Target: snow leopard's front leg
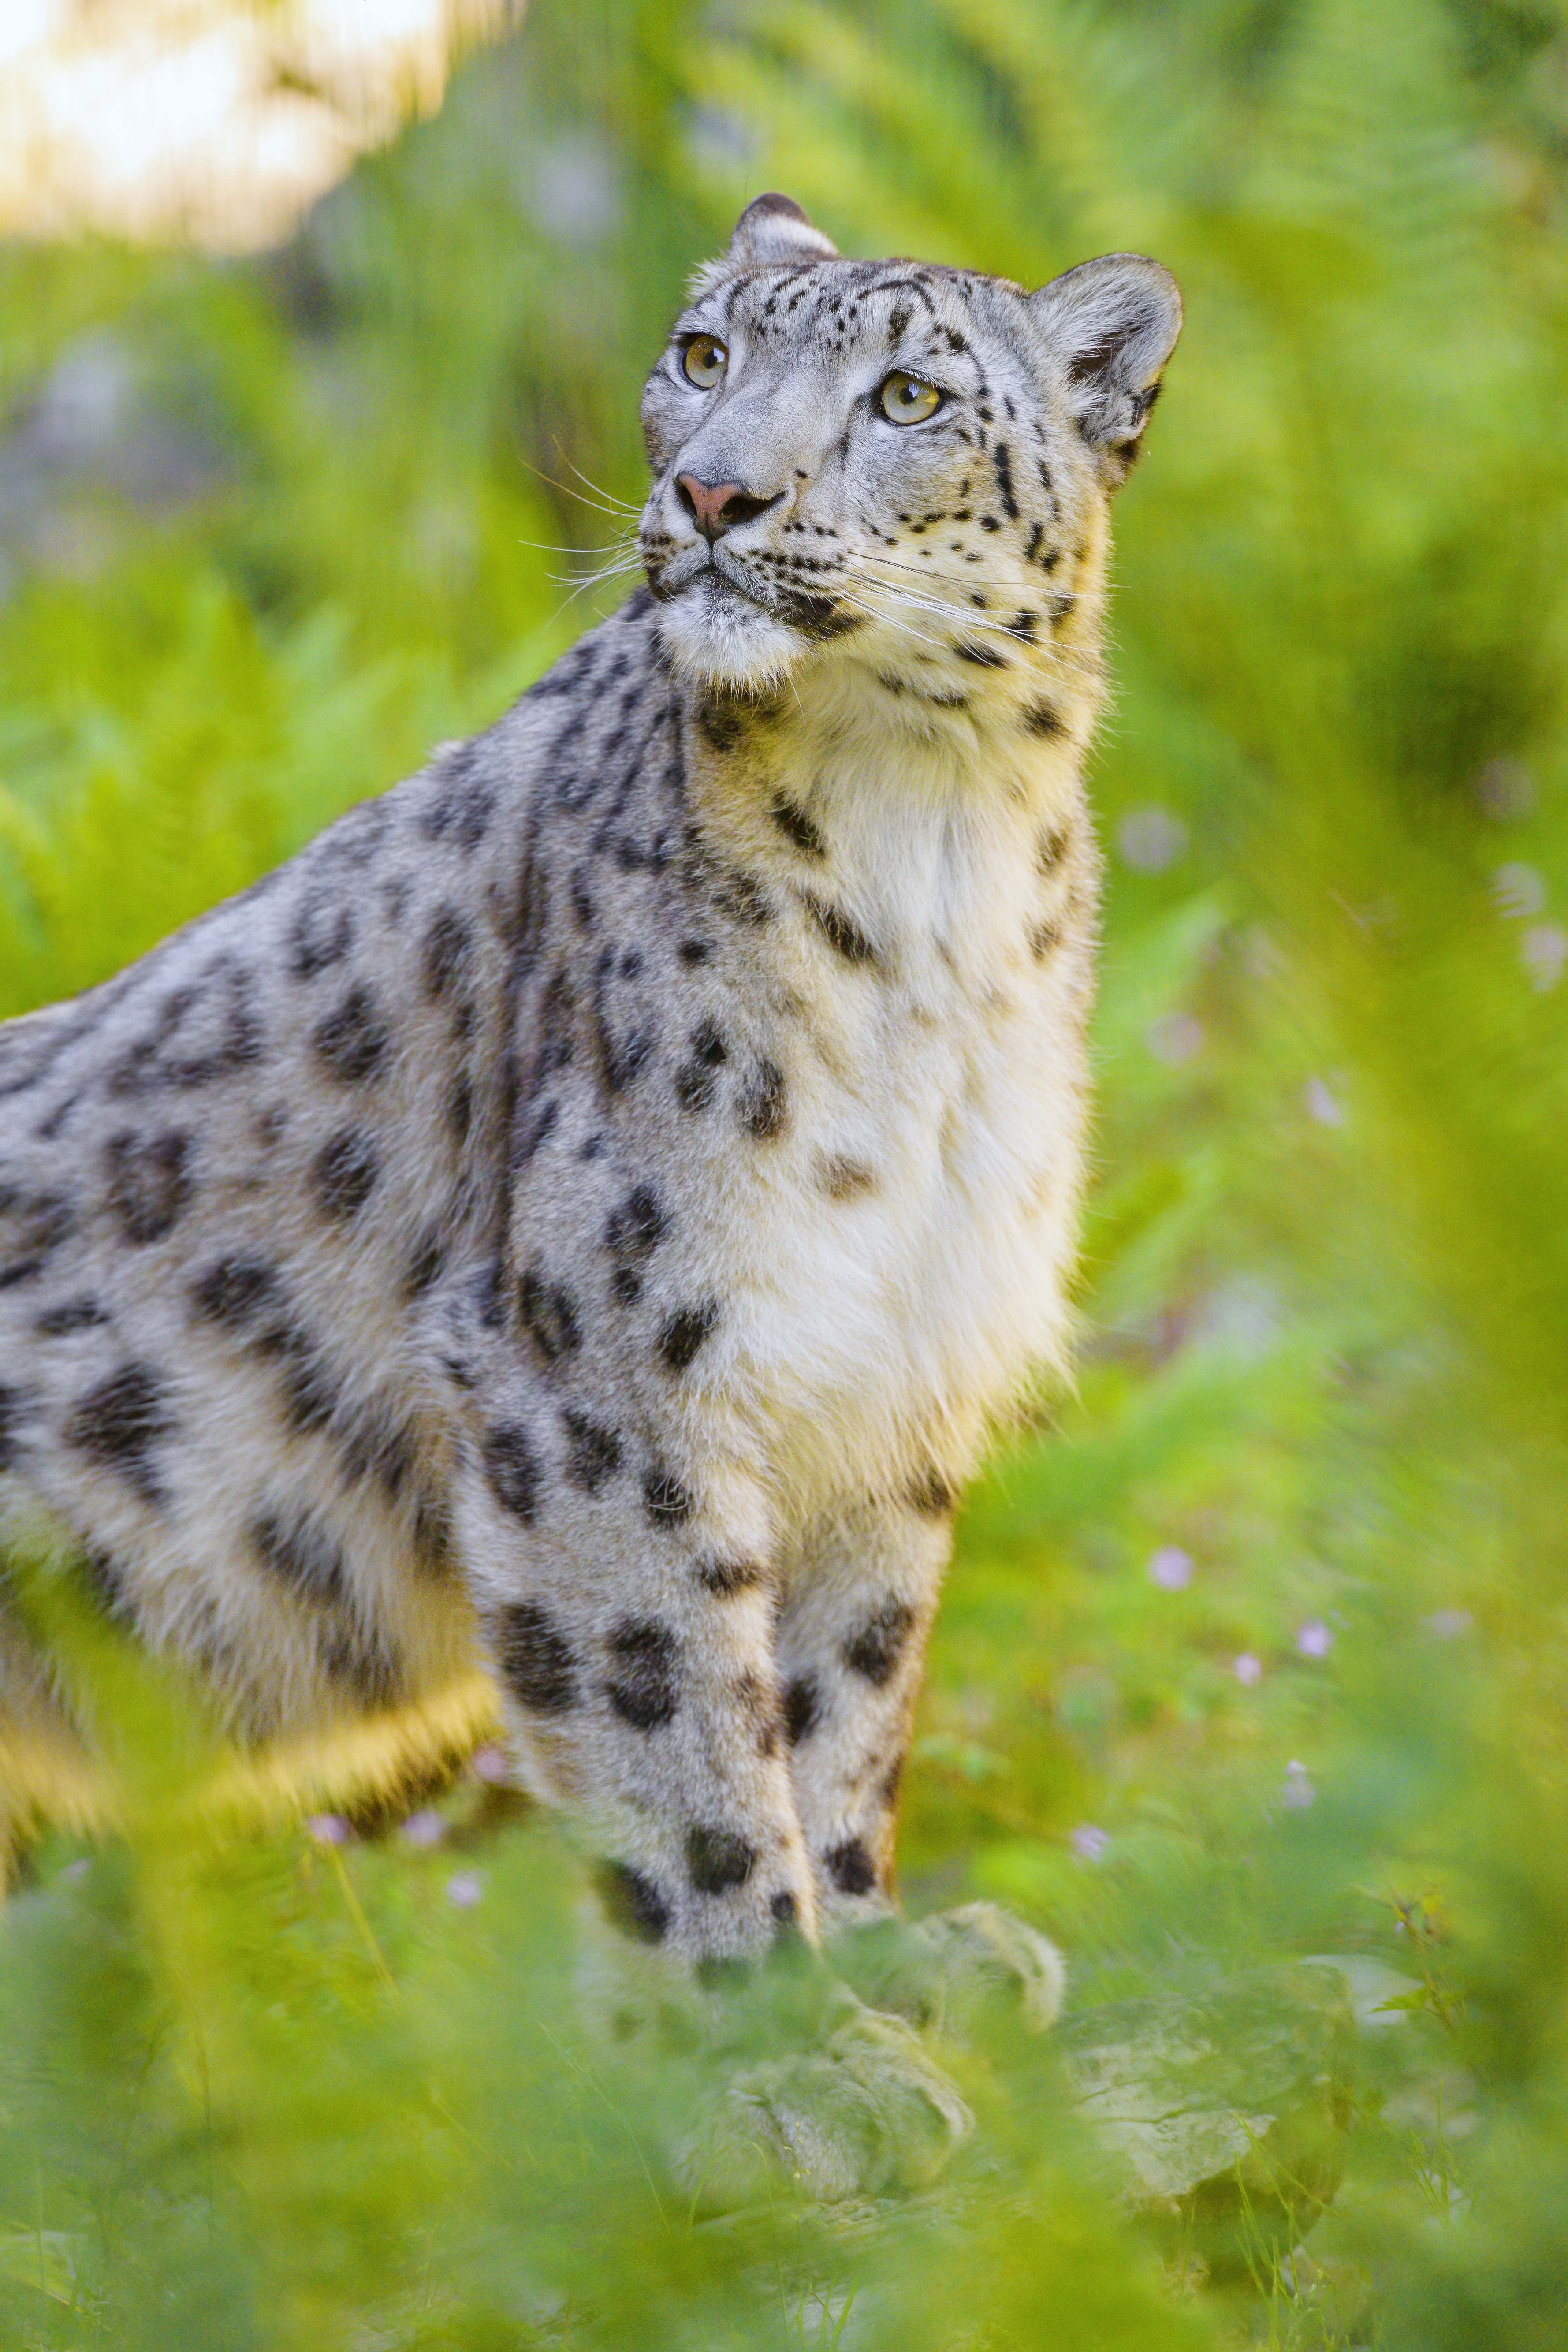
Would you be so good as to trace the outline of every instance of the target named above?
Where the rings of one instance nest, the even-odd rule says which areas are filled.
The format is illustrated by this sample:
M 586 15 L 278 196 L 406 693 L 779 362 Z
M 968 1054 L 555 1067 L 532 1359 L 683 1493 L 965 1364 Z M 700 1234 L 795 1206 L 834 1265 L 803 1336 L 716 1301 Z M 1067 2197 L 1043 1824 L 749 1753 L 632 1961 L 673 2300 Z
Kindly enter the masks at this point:
M 787 1572 L 778 1638 L 779 1669 L 796 1807 L 812 1858 L 820 1918 L 835 1967 L 874 2009 L 899 2012 L 918 2024 L 960 2029 L 999 1991 L 1037 2031 L 1054 2021 L 1065 1990 L 1061 1958 L 1047 1939 L 991 1903 L 972 1903 L 910 1927 L 896 1919 L 893 1878 L 898 1795 L 920 1686 L 924 1649 L 951 1549 L 952 1497 L 940 1478 L 927 1474 L 888 1499 L 856 1499 L 814 1526 Z
M 810 1528 L 786 1570 L 777 1642 L 784 1718 L 795 1803 L 811 1858 L 818 1912 L 825 1932 L 888 1914 L 890 1907 L 898 1796 L 929 1632 L 952 1545 L 951 1496 L 931 1476 L 888 1500 L 851 1499 Z
M 773 1653 L 773 1587 L 768 1509 L 748 1467 L 700 1427 L 631 1425 L 608 1400 L 517 1371 L 489 1377 L 471 1392 L 456 1524 L 465 1572 L 495 1671 L 521 1773 L 539 1796 L 565 1809 L 592 1844 L 607 1907 L 622 1929 L 689 1962 L 757 1957 L 784 1930 L 816 1934 L 812 1876 L 792 1794 Z

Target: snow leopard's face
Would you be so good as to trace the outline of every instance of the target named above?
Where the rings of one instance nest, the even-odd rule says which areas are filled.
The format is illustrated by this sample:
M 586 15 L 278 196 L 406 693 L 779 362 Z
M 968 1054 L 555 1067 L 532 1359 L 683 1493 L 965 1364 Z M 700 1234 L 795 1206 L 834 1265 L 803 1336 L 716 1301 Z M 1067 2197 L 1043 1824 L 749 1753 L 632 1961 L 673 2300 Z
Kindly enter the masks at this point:
M 1131 462 L 1180 324 L 1180 300 L 1167 271 L 1141 257 L 1117 255 L 1079 267 L 1033 296 L 1005 280 L 931 265 L 842 259 L 786 197 L 762 196 L 743 215 L 727 256 L 703 272 L 646 388 L 641 413 L 655 479 L 638 540 L 667 644 L 684 675 L 731 690 L 773 688 L 805 659 L 832 646 L 867 669 L 890 693 L 939 703 L 954 680 L 972 693 L 979 672 L 1010 667 L 1009 644 L 1068 649 L 1080 595 L 1097 593 L 1105 502 Z

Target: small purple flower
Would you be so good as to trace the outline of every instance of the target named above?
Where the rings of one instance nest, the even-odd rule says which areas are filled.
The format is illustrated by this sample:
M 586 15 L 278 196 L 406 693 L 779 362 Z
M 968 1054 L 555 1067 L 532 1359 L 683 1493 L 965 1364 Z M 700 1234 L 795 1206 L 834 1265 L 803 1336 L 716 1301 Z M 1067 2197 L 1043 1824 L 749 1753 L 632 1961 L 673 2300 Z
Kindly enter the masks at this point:
M 1263 1663 L 1254 1653 L 1241 1653 L 1233 1661 L 1232 1670 L 1237 1679 L 1244 1687 L 1252 1688 L 1260 1682 L 1264 1672 Z
M 417 1811 L 405 1819 L 401 1827 L 400 1835 L 408 1844 L 420 1849 L 428 1849 L 438 1845 L 446 1836 L 447 1826 L 446 1820 L 438 1811 L 427 1808 Z
M 1530 927 L 1522 935 L 1521 941 L 1521 959 L 1534 988 L 1540 992 L 1546 992 L 1556 986 L 1568 964 L 1568 932 L 1558 923 L 1547 923 Z
M 497 1745 L 486 1745 L 478 1749 L 470 1759 L 469 1769 L 474 1778 L 489 1786 L 509 1786 L 512 1780 L 510 1768 L 504 1751 Z
M 308 1817 L 305 1823 L 306 1830 L 317 1843 L 331 1847 L 342 1846 L 351 1842 L 353 1834 L 350 1823 L 340 1814 L 328 1812 Z
M 1069 1843 L 1074 1852 L 1081 1861 L 1096 1864 L 1102 1860 L 1110 1847 L 1110 1840 L 1109 1834 L 1099 1827 L 1086 1824 L 1076 1828 L 1069 1833 Z
M 1175 1012 L 1155 1022 L 1147 1032 L 1145 1041 L 1149 1050 L 1156 1059 L 1169 1066 L 1178 1067 L 1192 1060 L 1203 1050 L 1205 1040 L 1204 1028 L 1196 1017 L 1186 1012 Z
M 1519 920 L 1541 914 L 1545 907 L 1548 894 L 1546 882 L 1538 870 L 1522 862 L 1511 861 L 1495 868 L 1490 886 L 1493 901 L 1499 914 L 1506 919 Z
M 1305 1623 L 1299 1629 L 1296 1639 L 1299 1652 L 1304 1656 L 1316 1659 L 1325 1657 L 1332 1648 L 1334 1637 L 1329 1626 L 1321 1620 L 1312 1620 Z
M 1304 1765 L 1300 1759 L 1291 1759 L 1286 1766 L 1284 1783 L 1281 1791 L 1281 1802 L 1291 1811 L 1304 1810 L 1315 1802 L 1316 1791 Z
M 1308 1082 L 1304 1091 L 1304 1103 L 1309 1115 L 1319 1123 L 1333 1128 L 1342 1127 L 1346 1120 L 1346 1113 L 1342 1102 L 1326 1082 L 1319 1076 L 1313 1076 Z
M 1131 811 L 1123 819 L 1118 831 L 1118 846 L 1124 861 L 1136 871 L 1151 873 L 1162 872 L 1184 855 L 1189 840 L 1187 826 L 1178 815 L 1159 806 L 1148 806 Z
M 455 1874 L 447 1885 L 447 1899 L 457 1907 L 463 1909 L 474 1907 L 482 1898 L 484 1891 L 484 1879 L 479 1872 L 465 1871 Z
M 1190 1583 L 1194 1571 L 1194 1561 L 1185 1551 L 1175 1546 L 1163 1546 L 1155 1551 L 1149 1563 L 1148 1573 L 1152 1581 L 1162 1590 L 1171 1591 L 1182 1590 Z

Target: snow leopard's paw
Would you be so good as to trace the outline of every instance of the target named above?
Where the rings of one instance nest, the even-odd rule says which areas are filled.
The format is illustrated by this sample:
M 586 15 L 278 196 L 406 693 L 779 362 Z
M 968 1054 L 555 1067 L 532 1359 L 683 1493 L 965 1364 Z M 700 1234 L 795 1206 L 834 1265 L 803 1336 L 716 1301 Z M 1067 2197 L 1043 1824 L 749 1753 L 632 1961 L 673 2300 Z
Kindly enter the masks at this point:
M 806 2195 L 826 2201 L 895 2194 L 928 2187 L 973 2127 L 971 2111 L 952 2081 L 934 2063 L 907 2023 L 855 2004 L 816 2045 L 741 2067 L 715 2100 L 681 2165 L 697 2193 L 730 2204 L 769 2193 L 782 2177 Z
M 884 1919 L 841 1934 L 828 1948 L 835 1972 L 872 2007 L 904 2017 L 919 2028 L 947 2035 L 962 2034 L 988 2011 L 1010 2012 L 1030 2032 L 1043 2032 L 1058 2020 L 1065 1995 L 1066 1969 L 1060 1952 L 1048 1939 L 996 1905 L 978 1900 L 917 1922 Z

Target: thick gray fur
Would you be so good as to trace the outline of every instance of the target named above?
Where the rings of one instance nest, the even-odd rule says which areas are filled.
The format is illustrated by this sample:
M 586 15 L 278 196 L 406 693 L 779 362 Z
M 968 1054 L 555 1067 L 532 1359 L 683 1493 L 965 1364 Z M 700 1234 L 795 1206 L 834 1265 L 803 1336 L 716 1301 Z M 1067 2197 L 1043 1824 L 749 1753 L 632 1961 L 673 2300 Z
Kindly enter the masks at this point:
M 887 1906 L 898 1784 L 959 1482 L 1033 1368 L 1062 1364 L 1082 1144 L 1098 866 L 1079 774 L 1099 704 L 1106 523 L 1180 322 L 1171 279 L 1136 256 L 1089 263 L 1037 294 L 962 269 L 841 259 L 785 198 L 762 198 L 700 281 L 643 401 L 654 482 L 638 538 L 648 581 L 501 718 L 99 989 L 0 1028 L 0 1498 L 68 1530 L 104 1609 L 207 1676 L 238 1733 L 260 1740 L 405 1706 L 488 1660 L 521 1777 L 583 1822 L 622 1924 L 688 1958 L 753 1954 L 787 1923 L 810 1937 Z M 48 1670 L 0 1606 L 0 1753 L 72 1738 Z M 698 530 L 677 478 L 738 488 L 742 519 L 711 541 Z M 896 368 L 944 394 L 931 419 L 890 424 L 878 395 Z M 699 331 L 728 348 L 728 373 L 705 392 L 681 368 Z

